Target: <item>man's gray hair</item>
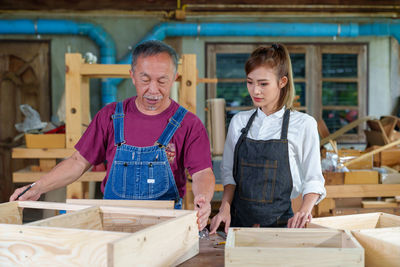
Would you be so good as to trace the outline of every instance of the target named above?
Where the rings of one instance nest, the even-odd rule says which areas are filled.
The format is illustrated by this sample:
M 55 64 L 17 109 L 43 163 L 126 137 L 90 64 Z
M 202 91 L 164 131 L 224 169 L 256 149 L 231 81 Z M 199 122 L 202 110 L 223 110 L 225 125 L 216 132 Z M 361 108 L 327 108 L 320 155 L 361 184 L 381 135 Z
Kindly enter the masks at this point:
M 173 62 L 175 70 L 175 74 L 177 70 L 178 60 L 178 56 L 175 50 L 170 46 L 160 41 L 156 40 L 150 40 L 140 43 L 138 46 L 137 45 L 132 53 L 131 71 L 134 72 L 137 62 L 138 58 L 141 56 L 145 57 L 157 55 L 161 53 L 168 53 L 171 58 Z

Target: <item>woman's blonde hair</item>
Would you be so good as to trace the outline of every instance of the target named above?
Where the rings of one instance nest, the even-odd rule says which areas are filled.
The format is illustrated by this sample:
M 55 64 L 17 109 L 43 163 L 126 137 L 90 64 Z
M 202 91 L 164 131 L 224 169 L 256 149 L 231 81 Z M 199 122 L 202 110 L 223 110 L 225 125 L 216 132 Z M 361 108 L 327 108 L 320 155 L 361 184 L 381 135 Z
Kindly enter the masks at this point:
M 292 66 L 288 50 L 283 44 L 272 44 L 271 47 L 262 46 L 253 51 L 251 55 L 247 61 L 245 65 L 245 71 L 247 75 L 255 69 L 261 66 L 269 67 L 275 70 L 278 78 L 278 83 L 282 77 L 286 76 L 288 79 L 287 84 L 281 89 L 279 98 L 278 103 L 277 110 L 280 110 L 284 105 L 287 109 L 292 108 L 295 95 L 295 90 L 293 80 Z

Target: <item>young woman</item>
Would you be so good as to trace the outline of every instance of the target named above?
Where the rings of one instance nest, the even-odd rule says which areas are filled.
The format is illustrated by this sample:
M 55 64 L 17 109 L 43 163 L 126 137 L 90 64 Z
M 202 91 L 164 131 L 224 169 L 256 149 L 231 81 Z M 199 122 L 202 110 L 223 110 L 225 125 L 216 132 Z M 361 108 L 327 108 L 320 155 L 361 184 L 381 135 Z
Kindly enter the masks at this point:
M 274 44 L 270 47 L 260 47 L 255 50 L 247 61 L 245 67 L 247 78 L 247 87 L 256 109 L 239 113 L 234 116 L 230 124 L 224 149 L 222 164 L 222 179 L 224 186 L 223 198 L 219 212 L 211 221 L 211 233 L 215 233 L 221 222 L 225 222 L 225 233 L 230 226 L 241 227 L 288 227 L 302 228 L 311 218 L 311 212 L 314 205 L 325 197 L 326 193 L 320 164 L 319 141 L 316 121 L 309 115 L 292 110 L 292 103 L 295 95 L 291 63 L 288 51 L 283 44 Z M 301 192 L 303 196 L 301 208 L 294 215 L 291 206 L 291 199 L 297 197 Z

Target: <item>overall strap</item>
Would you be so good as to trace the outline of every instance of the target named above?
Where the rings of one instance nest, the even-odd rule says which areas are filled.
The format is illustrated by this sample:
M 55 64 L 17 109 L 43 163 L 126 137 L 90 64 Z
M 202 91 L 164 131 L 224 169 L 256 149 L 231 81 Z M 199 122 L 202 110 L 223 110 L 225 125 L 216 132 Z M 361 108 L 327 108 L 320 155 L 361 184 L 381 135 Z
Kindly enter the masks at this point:
M 239 138 L 235 146 L 234 153 L 234 164 L 233 173 L 233 177 L 236 177 L 238 164 L 238 151 L 241 144 L 246 137 L 254 119 L 256 115 L 258 110 L 256 108 L 256 110 L 251 116 L 245 128 L 242 128 L 241 133 L 242 133 Z
M 290 109 L 286 109 L 284 114 L 283 119 L 281 133 L 281 139 L 287 139 L 288 129 L 290 114 Z
M 180 106 L 179 106 L 178 110 L 175 113 L 169 120 L 168 124 L 159 138 L 156 143 L 160 146 L 167 146 L 172 137 L 178 128 L 179 128 L 182 121 L 188 111 L 184 107 Z
M 126 142 L 124 139 L 124 119 L 123 106 L 123 102 L 118 102 L 115 109 L 115 113 L 112 115 L 114 130 L 114 141 L 116 146 L 118 146 Z

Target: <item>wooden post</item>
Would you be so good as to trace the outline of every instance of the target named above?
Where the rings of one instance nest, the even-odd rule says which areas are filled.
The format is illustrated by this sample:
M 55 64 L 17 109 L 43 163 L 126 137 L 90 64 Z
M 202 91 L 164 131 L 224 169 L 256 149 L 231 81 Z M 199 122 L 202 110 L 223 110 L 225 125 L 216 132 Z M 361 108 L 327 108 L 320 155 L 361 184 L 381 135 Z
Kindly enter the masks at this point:
M 73 148 L 78 141 L 81 136 L 82 132 L 82 89 L 82 80 L 80 72 L 82 58 L 80 54 L 66 54 L 65 58 L 66 66 L 65 94 L 66 98 L 66 148 Z

